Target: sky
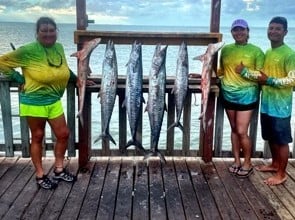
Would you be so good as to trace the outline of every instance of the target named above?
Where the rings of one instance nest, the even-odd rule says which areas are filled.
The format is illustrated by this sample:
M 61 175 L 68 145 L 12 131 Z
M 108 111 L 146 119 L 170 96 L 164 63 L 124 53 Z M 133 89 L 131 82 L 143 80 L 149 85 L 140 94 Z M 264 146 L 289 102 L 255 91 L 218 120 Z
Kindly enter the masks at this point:
M 86 0 L 86 7 L 88 19 L 95 21 L 95 24 L 143 25 L 172 26 L 210 26 L 211 0 Z M 250 27 L 266 27 L 269 21 L 272 17 L 277 15 L 284 16 L 288 19 L 289 27 L 295 27 L 295 7 L 294 0 L 221 0 L 221 15 L 220 26 L 230 26 L 233 20 L 239 18 L 243 18 L 247 20 Z M 57 23 L 76 23 L 76 0 L 0 0 L 0 21 L 21 22 L 30 22 L 34 23 L 40 16 L 49 16 L 54 18 Z

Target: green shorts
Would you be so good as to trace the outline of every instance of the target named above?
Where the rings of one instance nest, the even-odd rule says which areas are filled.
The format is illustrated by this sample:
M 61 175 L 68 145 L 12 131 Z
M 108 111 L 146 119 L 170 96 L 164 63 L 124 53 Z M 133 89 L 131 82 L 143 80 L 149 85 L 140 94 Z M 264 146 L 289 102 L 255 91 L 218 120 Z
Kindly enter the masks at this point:
M 20 116 L 43 117 L 41 118 L 44 118 L 53 119 L 58 117 L 64 113 L 61 101 L 59 100 L 53 104 L 42 106 L 28 105 L 20 103 Z

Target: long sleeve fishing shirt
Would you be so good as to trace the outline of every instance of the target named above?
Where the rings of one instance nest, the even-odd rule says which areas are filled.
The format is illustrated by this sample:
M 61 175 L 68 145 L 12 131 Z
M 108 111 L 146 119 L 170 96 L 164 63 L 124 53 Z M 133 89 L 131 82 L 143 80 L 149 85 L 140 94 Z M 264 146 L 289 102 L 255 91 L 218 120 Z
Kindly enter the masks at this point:
M 20 94 L 20 102 L 24 104 L 33 105 L 47 105 L 52 104 L 59 100 L 63 95 L 70 77 L 73 73 L 69 69 L 65 56 L 63 47 L 60 43 L 56 43 L 51 47 L 44 47 L 37 41 L 25 45 L 15 50 L 4 55 L 0 56 L 0 71 L 12 79 L 20 84 L 25 84 Z M 20 67 L 22 74 L 21 74 L 13 69 Z
M 240 45 L 233 43 L 225 46 L 221 49 L 219 68 L 217 75 L 221 80 L 221 91 L 224 99 L 228 101 L 233 103 L 245 105 L 253 103 L 257 101 L 259 97 L 259 87 L 257 82 L 246 79 L 241 76 L 235 72 L 235 69 L 241 62 L 247 67 L 251 70 L 259 70 L 263 68 L 264 60 L 264 54 L 262 50 L 258 47 L 254 45 L 249 43 L 244 45 Z
M 261 107 L 261 113 L 267 114 L 271 116 L 283 118 L 290 116 L 292 111 L 292 102 L 293 88 L 295 85 L 295 52 L 291 48 L 284 44 L 277 48 L 272 48 L 268 49 L 266 53 L 264 66 L 263 71 L 268 77 L 266 84 L 262 86 Z M 258 79 L 260 72 L 254 71 L 244 68 L 241 73 L 241 76 L 253 80 Z

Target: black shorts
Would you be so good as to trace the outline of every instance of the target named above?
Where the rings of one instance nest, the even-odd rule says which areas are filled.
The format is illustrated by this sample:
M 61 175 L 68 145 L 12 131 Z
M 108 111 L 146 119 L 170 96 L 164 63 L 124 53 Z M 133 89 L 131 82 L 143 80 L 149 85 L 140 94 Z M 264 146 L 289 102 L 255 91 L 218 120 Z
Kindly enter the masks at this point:
M 239 104 L 231 102 L 228 101 L 223 98 L 222 99 L 223 107 L 228 110 L 245 111 L 252 110 L 256 108 L 258 104 L 258 101 L 253 103 L 247 104 L 248 105 Z
M 276 144 L 283 145 L 288 144 L 292 142 L 291 127 L 291 116 L 284 118 L 273 117 L 266 114 L 261 113 L 260 118 L 261 116 L 261 129 L 262 137 L 263 139 Z

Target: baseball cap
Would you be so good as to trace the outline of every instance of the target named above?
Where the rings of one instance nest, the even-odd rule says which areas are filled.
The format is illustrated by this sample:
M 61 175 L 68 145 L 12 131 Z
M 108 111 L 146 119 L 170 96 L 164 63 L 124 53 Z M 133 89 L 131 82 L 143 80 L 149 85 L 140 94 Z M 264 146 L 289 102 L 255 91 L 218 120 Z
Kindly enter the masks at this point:
M 241 19 L 238 19 L 236 20 L 232 23 L 231 30 L 236 27 L 248 28 L 248 24 L 245 20 Z

